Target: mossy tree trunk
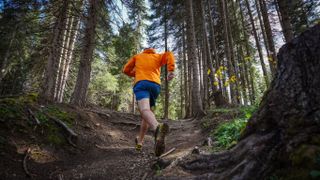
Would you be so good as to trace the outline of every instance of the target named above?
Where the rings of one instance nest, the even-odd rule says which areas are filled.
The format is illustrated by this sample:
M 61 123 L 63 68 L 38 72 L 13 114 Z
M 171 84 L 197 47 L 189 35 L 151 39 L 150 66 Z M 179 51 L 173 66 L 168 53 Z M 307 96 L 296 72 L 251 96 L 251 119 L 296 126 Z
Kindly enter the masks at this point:
M 249 121 L 240 141 L 235 147 L 228 151 L 216 154 L 199 156 L 180 163 L 180 166 L 194 174 L 196 174 L 189 179 L 267 179 L 276 172 L 285 171 L 285 176 L 300 177 L 304 179 L 309 178 L 311 170 L 316 169 L 316 158 L 320 151 L 320 79 L 319 75 L 320 67 L 320 25 L 317 25 L 281 48 L 278 57 L 278 64 L 276 76 L 262 100 L 259 109 Z

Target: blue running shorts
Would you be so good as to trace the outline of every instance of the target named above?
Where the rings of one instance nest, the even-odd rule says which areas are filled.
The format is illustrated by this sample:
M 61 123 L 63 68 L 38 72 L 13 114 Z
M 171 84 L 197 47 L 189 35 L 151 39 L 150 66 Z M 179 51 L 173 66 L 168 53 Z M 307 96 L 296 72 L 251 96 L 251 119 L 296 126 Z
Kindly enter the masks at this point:
M 136 97 L 137 102 L 138 101 L 144 98 L 149 98 L 150 102 L 150 107 L 156 106 L 155 105 L 155 103 L 157 98 L 160 93 L 160 85 L 154 82 L 152 82 L 147 80 L 144 80 L 137 82 L 134 87 L 133 90 Z

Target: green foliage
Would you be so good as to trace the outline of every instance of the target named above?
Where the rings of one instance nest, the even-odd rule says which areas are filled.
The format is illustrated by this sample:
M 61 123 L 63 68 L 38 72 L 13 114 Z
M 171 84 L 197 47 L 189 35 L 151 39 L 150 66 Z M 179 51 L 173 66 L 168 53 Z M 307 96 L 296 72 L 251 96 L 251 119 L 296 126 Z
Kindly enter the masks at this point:
M 38 98 L 38 95 L 34 93 L 31 93 L 26 95 L 17 97 L 7 98 L 0 99 L 0 120 L 4 121 L 9 120 L 14 120 L 23 117 L 24 109 L 24 107 L 28 104 L 32 104 L 36 102 Z
M 242 130 L 245 128 L 247 121 L 246 119 L 236 119 L 232 121 L 225 123 L 219 125 L 215 131 L 211 135 L 216 139 L 218 143 L 218 147 L 224 148 L 227 149 L 236 144 L 240 136 Z
M 62 110 L 57 106 L 51 105 L 53 106 L 48 106 L 45 111 L 47 114 L 60 120 L 64 122 L 69 126 L 72 127 L 73 125 L 73 124 L 75 118 L 75 114 Z
M 50 144 L 57 145 L 61 145 L 65 143 L 66 143 L 65 139 L 62 135 L 59 129 L 55 125 L 51 123 L 48 123 L 45 125 L 47 130 L 46 132 L 46 136 L 47 140 Z
M 228 122 L 223 123 L 219 125 L 216 129 L 211 132 L 211 136 L 217 141 L 217 145 L 216 150 L 219 150 L 228 149 L 236 144 L 239 139 L 241 135 L 241 134 L 245 128 L 248 120 L 256 110 L 258 108 L 255 106 L 250 106 L 246 107 L 243 107 L 239 108 L 240 113 L 239 113 L 238 117 Z M 224 112 L 222 113 L 230 112 L 230 110 L 226 109 L 218 109 L 217 112 Z M 203 124 L 203 126 L 208 126 L 208 124 Z
M 247 119 L 251 118 L 251 117 L 253 114 L 258 108 L 258 106 L 256 105 L 252 106 L 244 106 L 239 108 L 240 114 L 240 118 L 244 118 Z

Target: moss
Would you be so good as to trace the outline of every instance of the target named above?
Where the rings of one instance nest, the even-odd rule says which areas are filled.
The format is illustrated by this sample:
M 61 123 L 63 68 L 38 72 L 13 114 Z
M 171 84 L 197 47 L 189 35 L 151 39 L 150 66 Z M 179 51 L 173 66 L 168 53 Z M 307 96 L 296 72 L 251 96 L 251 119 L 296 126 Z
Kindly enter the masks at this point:
M 34 103 L 38 101 L 38 94 L 36 93 L 30 93 L 24 96 L 20 96 L 19 99 L 20 103 L 29 104 L 30 104 Z
M 16 120 L 14 119 L 21 118 L 23 115 L 23 107 L 17 104 L 5 104 L 1 103 L 0 106 L 0 120 L 5 121 Z
M 53 105 L 51 106 L 50 106 L 45 110 L 48 114 L 49 115 L 58 119 L 64 122 L 70 127 L 72 127 L 74 120 L 76 115 L 73 113 L 67 112 L 60 109 L 59 107 Z
M 43 112 L 37 111 L 35 114 L 36 118 L 42 123 L 40 124 L 44 124 L 48 122 L 49 120 L 49 119 Z
M 293 152 L 291 153 L 289 157 L 291 161 L 293 166 L 296 166 L 303 167 L 311 169 L 315 167 L 317 163 L 316 161 L 316 157 L 320 154 L 320 147 L 312 145 L 301 145 Z
M 65 139 L 61 133 L 56 125 L 52 123 L 47 123 L 46 126 L 46 136 L 48 143 L 55 145 L 61 145 L 65 143 Z
M 24 110 L 25 106 L 35 103 L 37 101 L 38 95 L 34 93 L 31 93 L 24 96 L 14 97 L 10 98 L 6 98 L 0 99 L 0 120 L 4 121 L 9 120 L 22 119 L 20 118 L 24 117 Z

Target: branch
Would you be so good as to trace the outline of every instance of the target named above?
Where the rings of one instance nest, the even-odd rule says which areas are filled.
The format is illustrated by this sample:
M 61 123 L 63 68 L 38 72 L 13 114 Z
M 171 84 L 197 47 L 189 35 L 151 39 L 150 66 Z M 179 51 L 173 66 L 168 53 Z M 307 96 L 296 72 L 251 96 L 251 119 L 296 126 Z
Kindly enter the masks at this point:
M 32 109 L 27 108 L 29 109 L 27 109 L 29 114 L 33 120 L 34 120 L 37 125 L 40 125 L 40 122 L 35 115 L 31 110 Z

